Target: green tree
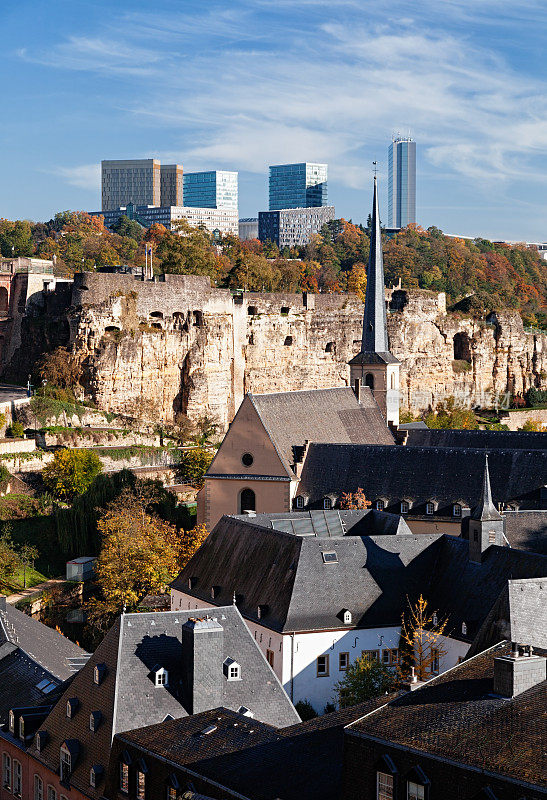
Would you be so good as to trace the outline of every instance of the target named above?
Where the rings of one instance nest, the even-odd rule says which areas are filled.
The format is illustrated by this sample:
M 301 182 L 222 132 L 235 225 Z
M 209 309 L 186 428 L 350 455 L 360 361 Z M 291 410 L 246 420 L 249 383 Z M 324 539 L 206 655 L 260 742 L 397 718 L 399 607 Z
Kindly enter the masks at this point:
M 13 222 L 5 219 L 0 219 L 0 251 L 2 256 L 6 257 L 31 256 L 34 251 L 32 240 L 31 222 L 18 220 Z
M 339 707 L 348 707 L 378 696 L 392 690 L 395 680 L 393 672 L 379 661 L 369 659 L 366 655 L 362 655 L 349 665 L 343 679 L 334 686 Z
M 144 235 L 144 228 L 136 220 L 132 220 L 125 215 L 121 215 L 118 221 L 111 229 L 120 236 L 125 237 L 129 237 L 133 239 L 138 243 L 140 243 Z
M 22 438 L 24 435 L 24 426 L 19 422 L 14 421 L 10 424 L 6 430 L 6 436 L 12 438 Z
M 91 450 L 83 450 L 63 449 L 55 452 L 54 459 L 43 469 L 43 478 L 45 486 L 56 498 L 70 502 L 77 496 L 83 494 L 90 486 L 93 481 L 102 471 L 102 464 L 96 453 Z
M 18 554 L 20 562 L 23 568 L 23 585 L 26 589 L 26 584 L 27 570 L 29 567 L 33 568 L 35 562 L 39 555 L 39 550 L 35 547 L 25 542 L 19 549 Z
M 472 410 L 456 404 L 454 397 L 450 397 L 444 402 L 437 404 L 435 411 L 430 413 L 426 417 L 425 422 L 429 428 L 438 429 L 478 429 L 479 425 L 476 417 Z
M 161 238 L 156 248 L 156 254 L 161 263 L 162 270 L 167 273 L 207 275 L 214 279 L 218 278 L 218 257 L 211 236 L 205 229 L 191 226 L 184 219 L 176 223 L 176 230 L 166 232 Z
M 201 448 L 214 445 L 220 430 L 220 426 L 216 418 L 204 413 L 195 424 L 196 432 L 193 437 L 194 442 Z
M 0 535 L 0 580 L 5 581 L 14 575 L 20 567 L 20 560 L 12 541 L 12 525 L 6 522 L 2 527 Z

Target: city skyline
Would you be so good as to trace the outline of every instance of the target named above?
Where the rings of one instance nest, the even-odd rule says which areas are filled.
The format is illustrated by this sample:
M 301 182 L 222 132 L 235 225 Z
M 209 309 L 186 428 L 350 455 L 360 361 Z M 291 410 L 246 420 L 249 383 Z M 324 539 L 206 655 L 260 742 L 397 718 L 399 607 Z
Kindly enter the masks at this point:
M 99 208 L 99 165 L 101 158 L 156 157 L 166 164 L 182 163 L 187 171 L 238 170 L 240 179 L 240 213 L 244 218 L 268 207 L 267 165 L 312 160 L 329 164 L 329 200 L 343 217 L 366 221 L 365 191 L 374 159 L 379 162 L 380 210 L 387 222 L 387 145 L 394 130 L 409 130 L 419 143 L 418 218 L 425 227 L 433 224 L 448 232 L 511 239 L 545 240 L 546 236 L 541 205 L 545 180 L 546 125 L 540 74 L 544 50 L 535 34 L 547 11 L 537 0 L 518 3 L 458 0 L 440 5 L 425 0 L 417 7 L 406 0 L 376 4 L 361 16 L 362 4 L 353 0 L 334 0 L 335 18 L 327 17 L 325 0 L 299 0 L 271 5 L 259 0 L 238 0 L 229 10 L 217 1 L 206 7 L 181 10 L 172 0 L 159 0 L 152 12 L 145 0 L 136 0 L 130 10 L 114 10 L 102 0 L 92 5 L 57 3 L 44 9 L 34 0 L 25 0 L 1 14 L 6 46 L 3 62 L 6 110 L 2 134 L 3 194 L 0 215 L 10 218 L 48 219 L 58 210 Z

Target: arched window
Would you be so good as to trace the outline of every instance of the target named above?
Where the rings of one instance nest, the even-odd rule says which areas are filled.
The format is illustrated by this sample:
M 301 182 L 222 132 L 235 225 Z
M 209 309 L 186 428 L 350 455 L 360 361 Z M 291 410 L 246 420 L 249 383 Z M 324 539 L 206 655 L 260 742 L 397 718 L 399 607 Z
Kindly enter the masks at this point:
M 328 510 L 332 509 L 332 501 L 330 497 L 325 497 L 323 501 L 323 509 Z
M 248 511 L 256 511 L 256 502 L 255 493 L 252 489 L 246 488 L 241 491 L 240 496 L 240 504 L 239 513 L 242 514 Z
M 434 503 L 432 502 L 427 502 L 426 505 L 426 514 L 429 515 L 433 515 L 434 513 Z
M 378 499 L 375 505 L 377 510 L 381 511 L 384 510 L 385 504 L 384 500 L 380 499 Z
M 454 504 L 453 507 L 453 516 L 456 517 L 461 517 L 462 515 L 462 508 L 460 504 Z
M 396 373 L 392 372 L 390 378 L 390 388 L 393 390 L 397 389 L 396 388 L 396 381 L 395 374 Z
M 365 385 L 370 388 L 371 391 L 374 391 L 374 377 L 372 373 L 367 373 L 365 377 Z
M 410 502 L 402 500 L 400 506 L 400 514 L 404 514 L 408 513 L 409 509 L 409 503 Z
M 7 316 L 9 307 L 8 292 L 5 287 L 0 287 L 0 316 Z
M 303 496 L 300 495 L 296 497 L 296 508 L 299 509 L 303 509 L 305 504 Z

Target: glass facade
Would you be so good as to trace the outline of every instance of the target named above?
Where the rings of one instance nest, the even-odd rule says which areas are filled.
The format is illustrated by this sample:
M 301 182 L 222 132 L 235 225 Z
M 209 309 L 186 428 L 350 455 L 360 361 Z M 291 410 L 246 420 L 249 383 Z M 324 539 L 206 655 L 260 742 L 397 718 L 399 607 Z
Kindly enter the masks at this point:
M 269 166 L 269 207 L 270 211 L 276 210 L 327 206 L 327 179 L 328 165 L 305 162 L 303 163 Z
M 183 194 L 183 204 L 188 207 L 209 208 L 221 208 L 238 209 L 238 173 L 230 171 L 208 171 L 204 172 L 186 173 L 183 178 L 184 189 Z
M 388 227 L 400 228 L 416 222 L 416 143 L 410 139 L 395 138 L 390 145 L 388 153 Z
M 335 210 L 333 206 L 288 209 L 264 212 L 259 212 L 258 225 L 258 231 L 259 239 L 264 242 L 270 241 L 276 244 L 281 248 L 308 244 L 313 235 L 319 232 L 323 225 L 335 218 Z

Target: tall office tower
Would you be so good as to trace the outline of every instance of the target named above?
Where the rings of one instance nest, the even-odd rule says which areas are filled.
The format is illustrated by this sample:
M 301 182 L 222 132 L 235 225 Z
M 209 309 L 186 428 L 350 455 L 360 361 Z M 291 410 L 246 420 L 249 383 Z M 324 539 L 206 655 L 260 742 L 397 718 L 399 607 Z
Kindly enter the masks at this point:
M 401 228 L 416 222 L 416 142 L 409 138 L 394 136 L 388 151 L 389 164 L 388 169 L 388 228 Z
M 328 165 L 304 162 L 304 163 L 269 166 L 269 211 L 288 209 L 327 206 L 327 179 Z
M 162 164 L 160 173 L 161 177 L 161 185 L 160 198 L 162 207 L 175 206 L 183 206 L 183 167 L 177 164 L 165 165 Z
M 230 171 L 207 171 L 205 172 L 193 172 L 184 174 L 183 182 L 184 186 L 183 199 L 183 206 L 205 208 L 223 208 L 238 209 L 238 173 Z
M 160 176 L 160 162 L 155 159 L 144 159 L 140 160 L 105 160 L 101 161 L 102 173 L 102 211 L 114 210 L 130 203 L 137 205 L 150 205 L 159 206 L 161 201 Z

